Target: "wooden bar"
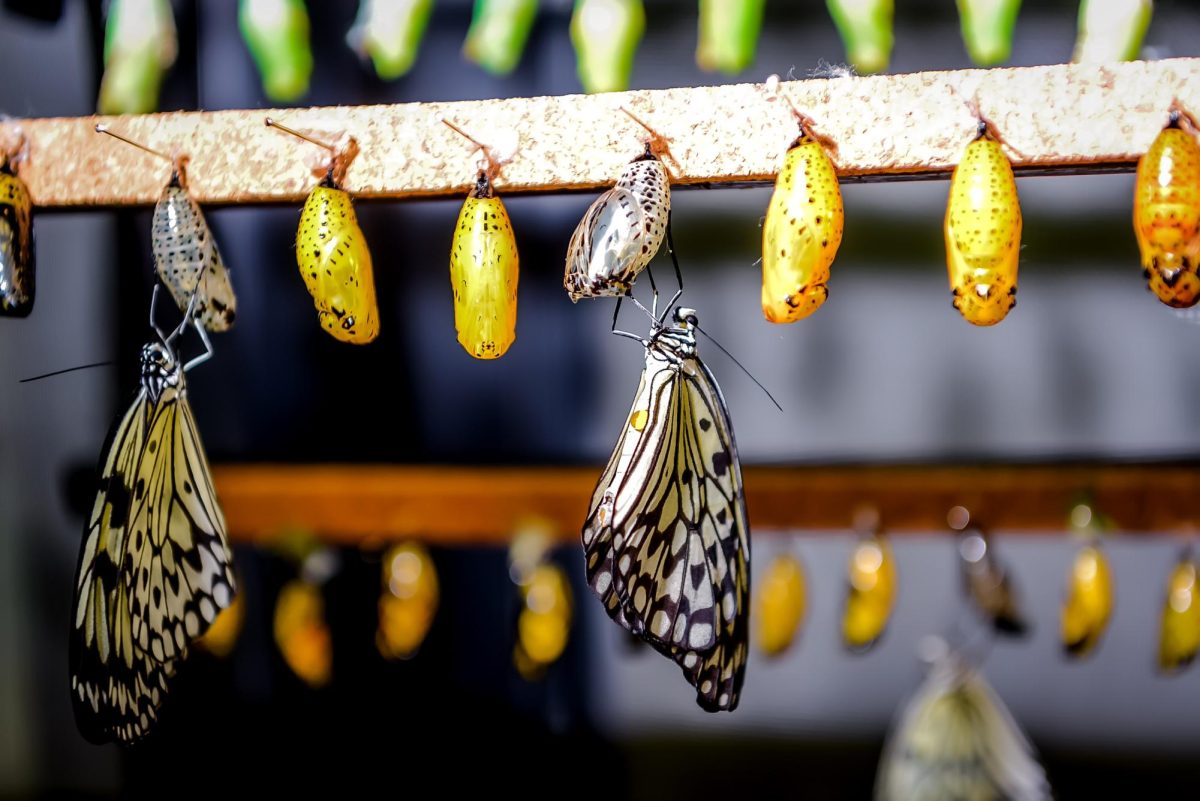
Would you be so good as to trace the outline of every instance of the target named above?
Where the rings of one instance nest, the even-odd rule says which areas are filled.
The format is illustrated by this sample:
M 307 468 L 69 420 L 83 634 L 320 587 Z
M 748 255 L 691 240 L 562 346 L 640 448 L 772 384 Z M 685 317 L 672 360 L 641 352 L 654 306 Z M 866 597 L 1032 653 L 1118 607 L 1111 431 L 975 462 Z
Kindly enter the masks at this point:
M 1092 494 L 1095 508 L 1128 532 L 1184 533 L 1192 530 L 1200 488 L 1200 464 L 1151 464 L 1147 465 L 812 467 L 747 467 L 743 473 L 753 533 L 806 530 L 848 530 L 856 510 L 864 503 L 877 506 L 887 531 L 933 533 L 946 530 L 945 514 L 950 507 L 961 503 L 992 530 L 1053 534 L 1064 530 L 1068 512 L 1085 490 Z M 241 541 L 263 542 L 293 528 L 342 545 L 362 545 L 412 537 L 446 545 L 498 545 L 506 543 L 524 520 L 542 518 L 566 542 L 576 542 L 600 467 L 468 468 L 377 465 L 267 465 L 220 465 L 213 471 L 232 537 Z
M 25 134 L 30 158 L 19 166 L 37 207 L 67 208 L 153 204 L 170 172 L 165 161 L 93 132 L 97 121 L 159 150 L 188 153 L 192 193 L 203 203 L 301 202 L 314 183 L 313 169 L 323 150 L 264 126 L 266 116 L 319 137 L 354 136 L 362 152 L 349 166 L 346 187 L 361 199 L 463 195 L 474 182 L 478 156 L 464 140 L 439 122 L 444 116 L 482 140 L 498 145 L 511 138 L 517 149 L 496 185 L 505 193 L 592 189 L 612 183 L 624 164 L 640 153 L 645 132 L 618 110 L 624 106 L 670 140 L 671 168 L 676 184 L 718 184 L 771 181 L 784 150 L 796 136 L 796 126 L 783 102 L 769 101 L 761 83 L 602 94 L 349 107 L 169 113 L 117 118 L 22 119 L 0 123 L 0 139 Z M 977 127 L 966 101 L 975 100 L 1009 143 L 1016 168 L 1036 173 L 1131 169 L 1163 125 L 1172 99 L 1200 112 L 1200 58 L 1147 62 L 950 71 L 782 82 L 780 88 L 837 146 L 838 171 L 846 178 L 897 179 L 943 175 L 953 167 Z

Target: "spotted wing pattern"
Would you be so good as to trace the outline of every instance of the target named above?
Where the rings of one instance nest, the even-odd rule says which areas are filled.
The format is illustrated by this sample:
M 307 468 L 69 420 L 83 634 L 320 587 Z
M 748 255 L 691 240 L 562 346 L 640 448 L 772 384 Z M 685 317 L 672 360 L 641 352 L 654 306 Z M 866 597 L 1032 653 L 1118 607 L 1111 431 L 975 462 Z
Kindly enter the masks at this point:
M 657 332 L 648 343 L 645 369 L 628 421 L 596 489 L 583 531 L 588 581 L 612 618 L 679 663 L 690 683 L 697 687 L 700 706 L 712 710 L 736 708 L 745 667 L 749 586 L 749 533 L 739 463 L 728 414 L 715 379 L 695 354 L 694 334 L 678 327 Z

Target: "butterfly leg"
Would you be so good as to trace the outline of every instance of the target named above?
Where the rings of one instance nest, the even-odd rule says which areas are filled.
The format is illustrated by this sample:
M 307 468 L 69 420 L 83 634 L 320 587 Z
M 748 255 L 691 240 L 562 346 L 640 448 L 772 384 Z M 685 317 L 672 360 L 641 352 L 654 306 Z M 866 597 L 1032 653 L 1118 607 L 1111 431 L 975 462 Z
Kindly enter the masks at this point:
M 161 284 L 156 281 L 153 287 L 152 296 L 150 307 L 149 320 L 150 325 L 162 342 L 167 342 L 167 337 L 157 325 L 156 320 L 156 315 L 157 301 L 159 294 Z
M 214 351 L 207 331 L 203 325 L 195 325 L 193 326 L 205 347 L 205 352 L 195 357 L 186 363 L 183 368 L 185 373 L 194 367 L 208 360 L 212 357 Z
M 663 325 L 667 316 L 682 294 L 683 290 L 683 281 L 676 250 L 673 239 L 670 214 L 668 214 L 666 230 L 668 250 L 672 260 L 678 288 L 671 300 L 664 308 L 662 319 L 659 320 L 659 324 Z
M 613 321 L 610 330 L 612 334 L 633 339 L 642 342 L 642 337 L 633 333 L 617 329 L 618 316 L 624 296 L 618 296 L 614 309 Z

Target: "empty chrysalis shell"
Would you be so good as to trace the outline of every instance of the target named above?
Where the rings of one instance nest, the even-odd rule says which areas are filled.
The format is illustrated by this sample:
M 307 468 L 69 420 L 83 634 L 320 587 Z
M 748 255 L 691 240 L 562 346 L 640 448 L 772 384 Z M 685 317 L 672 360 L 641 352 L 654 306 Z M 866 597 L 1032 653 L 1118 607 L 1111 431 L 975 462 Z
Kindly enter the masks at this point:
M 310 192 L 302 212 L 296 240 L 296 257 L 299 270 L 316 308 L 321 327 L 337 340 L 364 345 L 374 340 L 379 334 L 379 318 L 370 252 L 357 220 L 350 195 L 336 184 L 331 171 L 322 182 Z
M 1200 164 L 1200 147 L 1193 133 L 1180 127 L 1186 116 L 1179 109 L 1172 109 L 1168 123 L 1139 161 L 1134 197 L 1134 228 L 1141 255 L 1142 266 L 1150 290 L 1166 305 L 1177 308 L 1189 308 L 1200 300 Z
M 181 311 L 186 309 L 194 293 L 196 297 L 193 317 L 211 332 L 227 331 L 233 324 L 236 314 L 236 300 L 228 272 L 211 231 L 199 206 L 188 194 L 181 166 L 177 165 L 155 208 L 152 221 L 152 247 L 158 275 Z
M 487 173 L 481 172 L 477 183 L 465 200 L 456 225 L 451 249 L 450 270 L 458 341 L 469 354 L 480 359 L 494 359 L 504 355 L 515 339 L 519 261 L 515 238 L 508 214 L 500 198 L 496 196 Z
M 572 235 L 567 254 L 564 285 L 573 303 L 584 298 L 623 296 L 627 294 L 638 276 L 658 252 L 666 232 L 670 211 L 670 193 L 669 178 L 663 163 L 647 148 L 645 154 L 627 165 L 613 188 L 605 192 L 592 204 Z
M 977 137 L 967 147 L 952 176 L 944 227 L 947 261 L 954 306 L 968 322 L 978 326 L 990 326 L 1002 321 L 1016 303 L 1018 261 L 1021 242 L 1022 220 L 1015 180 L 1012 167 L 999 142 L 991 133 L 986 123 L 981 123 Z
M 772 323 L 790 323 L 807 317 L 824 303 L 828 294 L 829 272 L 842 238 L 844 222 L 843 204 L 835 168 L 823 146 L 802 127 L 801 134 L 790 147 L 778 176 L 764 223 L 762 260 L 763 278 L 761 298 L 764 317 Z
M 32 205 L 25 185 L 12 169 L 7 160 L 0 160 L 0 316 L 26 317 L 32 309 L 35 295 L 35 261 L 32 222 Z

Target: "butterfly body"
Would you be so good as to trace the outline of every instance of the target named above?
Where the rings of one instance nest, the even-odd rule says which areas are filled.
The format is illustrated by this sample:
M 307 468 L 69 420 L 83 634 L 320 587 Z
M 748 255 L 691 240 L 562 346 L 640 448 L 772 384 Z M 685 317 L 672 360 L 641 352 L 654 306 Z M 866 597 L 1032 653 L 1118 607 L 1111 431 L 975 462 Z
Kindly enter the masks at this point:
M 356 344 L 365 344 L 374 340 L 379 334 L 379 320 L 371 256 L 366 240 L 358 224 L 350 195 L 329 181 L 314 188 L 309 195 L 302 212 L 296 240 L 296 258 L 301 275 L 317 309 L 320 326 L 337 340 Z
M 805 133 L 789 149 L 779 173 L 763 227 L 763 246 L 762 257 L 763 279 L 761 298 L 765 319 L 774 323 L 791 323 L 809 316 L 826 301 L 830 268 L 842 239 L 844 220 L 842 199 L 834 166 L 820 142 Z
M 35 268 L 32 225 L 32 205 L 26 186 L 4 161 L 0 166 L 0 316 L 26 317 L 32 309 L 35 295 Z
M 458 341 L 469 354 L 480 359 L 492 359 L 501 357 L 515 340 L 519 273 L 519 260 L 515 238 L 508 214 L 501 199 L 495 195 L 486 173 L 481 173 L 478 183 L 464 203 L 458 219 L 451 249 L 450 270 Z
M 186 398 L 183 364 L 178 362 L 168 342 L 148 344 L 143 350 L 141 388 L 131 406 L 118 422 L 101 454 L 99 490 L 85 529 L 76 576 L 70 647 L 71 691 L 76 721 L 83 736 L 94 743 L 115 740 L 128 744 L 144 737 L 152 728 L 178 662 L 186 656 L 189 642 L 203 634 L 220 610 L 231 604 L 235 591 L 224 519 L 217 502 L 206 458 Z
M 1200 301 L 1200 147 L 1193 134 L 1180 127 L 1181 113 L 1173 110 L 1168 126 L 1158 135 L 1148 151 L 1139 159 L 1134 200 L 1134 228 L 1141 255 L 1142 266 L 1150 289 L 1163 303 L 1175 308 L 1188 308 Z
M 628 293 L 637 277 L 657 254 L 665 235 L 670 213 L 670 191 L 668 175 L 662 162 L 651 154 L 627 164 L 614 187 L 603 194 L 593 203 L 573 233 L 568 250 L 564 285 L 573 302 L 584 298 L 624 296 Z
M 152 246 L 158 275 L 182 312 L 195 295 L 194 315 L 208 331 L 220 332 L 228 330 L 233 324 L 236 314 L 236 300 L 229 275 L 211 231 L 199 206 L 189 195 L 177 170 L 155 206 L 152 223 Z
M 981 134 L 967 148 L 952 176 L 944 227 L 949 276 L 954 305 L 968 322 L 978 326 L 990 326 L 1002 321 L 1016 302 L 1018 260 L 1021 240 L 1022 220 L 1015 180 L 1011 165 L 999 142 L 982 130 Z
M 645 368 L 629 417 L 595 490 L 582 534 L 588 580 L 610 617 L 677 662 L 698 692 L 697 701 L 705 710 L 732 710 L 737 706 L 747 654 L 749 591 L 749 532 L 739 463 L 729 416 L 715 379 L 696 354 L 694 311 L 679 308 L 672 326 L 657 326 L 646 344 Z

